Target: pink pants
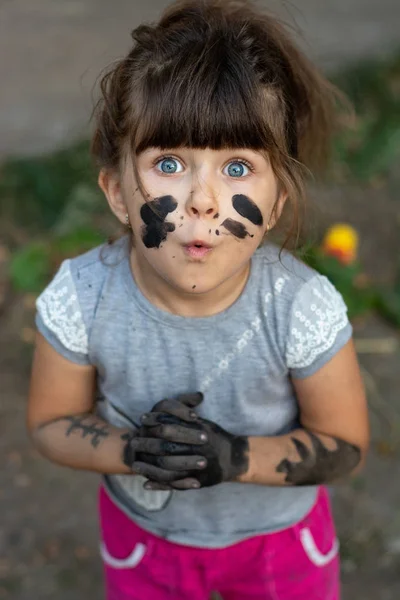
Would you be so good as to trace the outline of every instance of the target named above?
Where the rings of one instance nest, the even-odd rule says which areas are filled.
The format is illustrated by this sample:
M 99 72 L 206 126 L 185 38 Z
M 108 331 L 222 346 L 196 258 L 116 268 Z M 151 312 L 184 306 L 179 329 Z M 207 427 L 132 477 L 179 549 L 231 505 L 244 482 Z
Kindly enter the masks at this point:
M 169 542 L 141 529 L 124 514 L 112 501 L 104 489 L 100 489 L 100 513 L 102 540 L 101 551 L 105 566 L 107 600 L 208 600 L 212 591 L 218 591 L 224 600 L 340 600 L 338 546 L 327 491 L 321 486 L 317 501 L 311 511 L 302 521 L 287 529 L 276 533 L 256 536 L 223 549 L 208 549 L 184 546 Z

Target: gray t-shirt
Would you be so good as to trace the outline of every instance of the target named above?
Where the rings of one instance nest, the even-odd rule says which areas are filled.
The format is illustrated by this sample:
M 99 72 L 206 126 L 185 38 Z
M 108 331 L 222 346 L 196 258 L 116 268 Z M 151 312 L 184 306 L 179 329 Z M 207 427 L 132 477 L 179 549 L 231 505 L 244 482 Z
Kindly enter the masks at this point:
M 352 330 L 342 298 L 329 281 L 286 252 L 279 258 L 279 250 L 270 244 L 260 248 L 253 256 L 249 278 L 243 293 L 233 305 L 217 315 L 201 318 L 188 318 L 168 313 L 152 305 L 136 286 L 130 268 L 127 238 L 123 238 L 110 246 L 106 245 L 63 263 L 53 280 L 37 300 L 37 328 L 56 350 L 74 363 L 95 365 L 97 372 L 97 406 L 99 414 L 114 425 L 133 425 L 140 422 L 140 416 L 161 399 L 184 393 L 202 391 L 205 399 L 199 409 L 199 415 L 215 422 L 233 434 L 252 436 L 275 436 L 284 434 L 299 426 L 298 406 L 290 377 L 302 378 L 310 376 L 327 363 L 350 338 Z M 275 487 L 236 483 L 225 483 L 209 488 L 180 492 L 144 491 L 142 476 L 105 476 L 104 482 L 115 501 L 141 527 L 174 542 L 200 547 L 223 547 L 254 535 L 281 530 L 299 521 L 310 509 L 316 498 L 317 487 Z

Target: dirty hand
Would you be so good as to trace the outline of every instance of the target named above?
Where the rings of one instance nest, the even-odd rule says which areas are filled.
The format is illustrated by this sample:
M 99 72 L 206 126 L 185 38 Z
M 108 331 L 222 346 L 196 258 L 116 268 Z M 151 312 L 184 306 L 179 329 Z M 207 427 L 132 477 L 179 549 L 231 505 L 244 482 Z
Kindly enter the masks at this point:
M 139 437 L 132 440 L 136 455 L 136 460 L 132 465 L 132 470 L 151 480 L 145 484 L 146 489 L 189 489 L 212 486 L 225 481 L 233 481 L 248 470 L 248 437 L 232 435 L 212 421 L 198 417 L 192 409 L 202 401 L 202 394 L 181 397 L 177 400 L 165 400 L 155 406 L 151 412 L 142 416 L 142 426 Z
M 144 441 L 138 442 L 138 438 L 144 439 L 152 437 L 144 425 L 126 437 L 126 442 L 123 453 L 123 463 L 139 474 L 140 463 L 144 462 L 155 463 L 155 454 L 162 457 L 170 457 L 168 465 L 170 469 L 164 471 L 162 481 L 166 483 L 175 480 L 181 480 L 189 475 L 189 471 L 203 468 L 205 461 L 204 457 L 196 455 L 196 447 L 179 442 L 182 435 L 182 428 L 180 424 L 187 426 L 197 420 L 197 414 L 192 410 L 202 402 L 204 396 L 200 393 L 179 395 L 176 399 L 168 399 L 158 402 L 153 408 L 151 413 L 154 419 L 160 419 L 159 423 L 175 423 L 173 440 Z M 190 479 L 185 480 L 185 489 L 199 486 L 198 480 Z M 203 443 L 199 435 L 195 440 L 198 445 Z M 172 486 L 164 485 L 162 489 L 172 489 Z M 180 455 L 176 465 L 173 457 Z M 154 448 L 155 444 L 157 448 L 155 453 Z

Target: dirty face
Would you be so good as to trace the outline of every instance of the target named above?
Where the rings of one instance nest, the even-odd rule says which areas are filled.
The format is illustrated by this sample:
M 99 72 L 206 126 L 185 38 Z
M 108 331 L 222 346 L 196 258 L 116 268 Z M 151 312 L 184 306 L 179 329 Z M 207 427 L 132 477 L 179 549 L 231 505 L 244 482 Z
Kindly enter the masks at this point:
M 284 198 L 279 196 L 277 182 L 268 160 L 259 153 L 251 150 L 217 150 L 184 148 L 167 151 L 151 147 L 137 157 L 137 165 L 142 184 L 149 196 L 145 199 L 140 193 L 131 168 L 126 166 L 121 186 L 135 239 L 135 251 L 164 279 L 178 289 L 196 294 L 211 291 L 248 266 L 251 257 L 265 235 L 268 225 L 272 227 L 276 216 L 283 206 Z

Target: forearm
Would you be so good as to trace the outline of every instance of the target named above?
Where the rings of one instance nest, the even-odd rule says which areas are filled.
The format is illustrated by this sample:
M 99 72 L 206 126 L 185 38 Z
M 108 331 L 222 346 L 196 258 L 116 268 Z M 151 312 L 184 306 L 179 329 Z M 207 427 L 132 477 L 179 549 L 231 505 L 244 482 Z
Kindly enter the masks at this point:
M 329 483 L 350 475 L 360 464 L 363 458 L 361 449 L 354 445 L 334 437 L 320 434 L 303 429 L 298 429 L 289 434 L 277 437 L 249 437 L 248 469 L 245 474 L 241 476 L 239 480 L 244 483 L 254 483 L 264 485 L 284 486 L 288 485 L 299 486 Z
M 123 462 L 123 453 L 127 438 L 130 432 L 127 428 L 119 428 L 112 426 L 96 415 L 90 414 L 63 417 L 40 426 L 30 433 L 35 446 L 41 454 L 50 460 L 61 465 L 68 466 L 76 469 L 87 470 L 107 474 L 132 474 L 131 470 Z

